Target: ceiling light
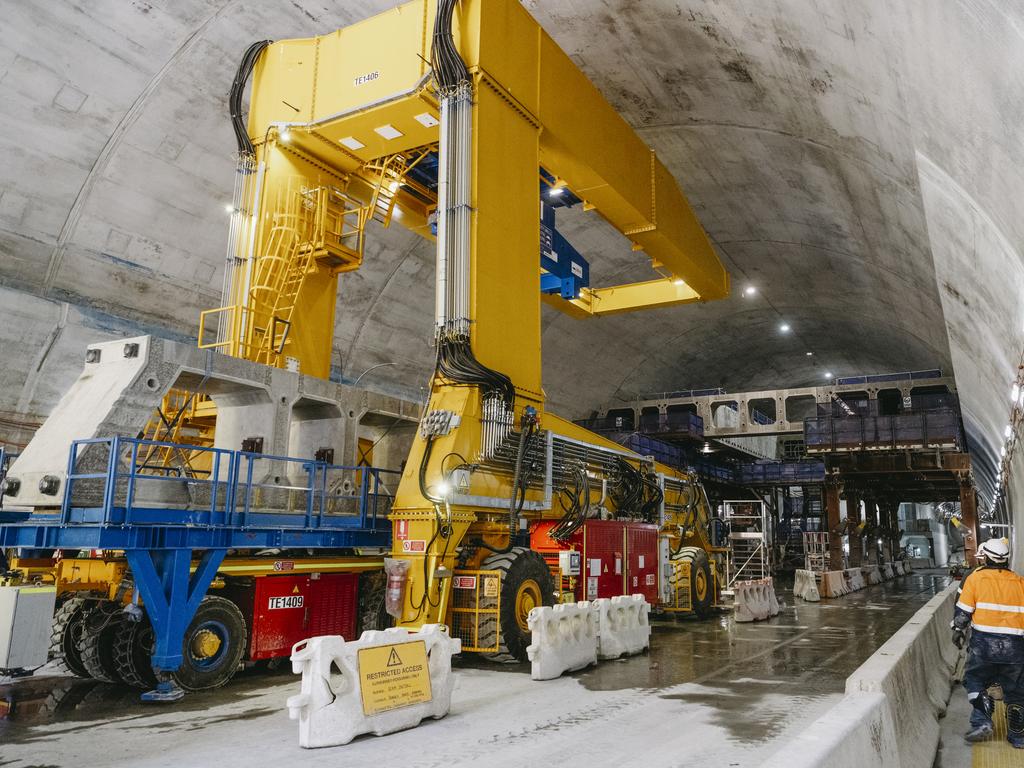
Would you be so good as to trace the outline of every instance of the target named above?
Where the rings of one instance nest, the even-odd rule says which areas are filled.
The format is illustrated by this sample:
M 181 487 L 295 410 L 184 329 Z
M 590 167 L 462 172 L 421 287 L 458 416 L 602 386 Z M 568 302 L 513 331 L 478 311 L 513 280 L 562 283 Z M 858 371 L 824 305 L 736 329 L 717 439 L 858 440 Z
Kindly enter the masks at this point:
M 236 209 L 235 209 L 234 205 L 230 203 L 226 203 L 224 206 L 225 211 L 229 213 L 234 213 Z
M 562 195 L 564 191 L 564 187 L 552 187 L 549 191 L 549 196 L 553 197 L 557 197 Z
M 805 353 L 807 357 L 811 357 L 815 354 L 813 352 L 809 351 Z
M 825 372 L 823 375 L 825 379 L 831 379 L 834 375 L 830 372 Z
M 709 454 L 707 453 L 712 453 L 712 449 L 709 442 L 705 442 L 702 448 L 702 453 Z
M 747 286 L 743 292 L 743 296 L 750 297 L 756 294 L 757 290 L 754 286 Z
M 791 326 L 787 323 L 783 323 L 779 325 L 779 331 L 783 333 L 787 333 L 791 330 Z
M 421 113 L 413 118 L 422 125 L 428 128 L 436 126 L 439 124 L 439 120 L 429 113 Z
M 1018 383 L 1014 383 L 1012 387 L 1011 394 L 1011 400 L 1016 402 L 1019 398 L 1021 393 L 1021 389 Z
M 1008 440 L 1012 435 L 1013 433 L 1012 426 L 1008 424 L 1005 428 L 1004 431 L 1004 435 Z
M 392 140 L 403 136 L 403 133 L 390 124 L 385 124 L 374 129 L 375 133 L 388 140 Z
M 340 138 L 338 143 L 351 150 L 356 151 L 364 148 L 366 146 L 362 142 L 351 136 Z

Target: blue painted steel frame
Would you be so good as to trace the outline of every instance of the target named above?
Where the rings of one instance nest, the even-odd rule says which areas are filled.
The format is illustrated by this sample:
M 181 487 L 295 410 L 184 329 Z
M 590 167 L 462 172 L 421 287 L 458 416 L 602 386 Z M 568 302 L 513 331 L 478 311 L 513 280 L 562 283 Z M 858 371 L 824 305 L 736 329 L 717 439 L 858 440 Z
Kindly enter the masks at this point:
M 138 589 L 155 632 L 156 644 L 152 665 L 159 672 L 173 672 L 181 665 L 184 635 L 229 549 L 390 547 L 391 525 L 383 511 L 378 515 L 382 474 L 399 474 L 371 467 L 336 466 L 317 461 L 118 437 L 74 441 L 69 453 L 63 502 L 59 513 L 31 515 L 26 521 L 0 525 L 0 548 L 124 550 Z M 182 482 L 209 489 L 210 505 L 201 509 L 142 506 L 136 504 L 136 483 L 140 482 Z M 208 479 L 161 474 L 159 468 L 139 466 L 140 447 L 163 447 L 210 454 L 211 470 Z M 253 493 L 263 488 L 307 494 L 305 510 L 294 513 L 261 511 Z M 307 476 L 304 487 L 255 481 L 255 466 L 260 461 L 288 463 Z M 100 472 L 76 472 L 81 448 L 88 446 L 107 446 L 106 470 Z M 102 482 L 102 506 L 74 506 L 75 484 L 82 481 Z M 327 474 L 337 470 L 353 472 L 360 478 L 358 491 L 350 494 L 331 493 Z M 357 500 L 357 515 L 329 515 L 328 500 Z M 194 550 L 202 553 L 195 572 L 190 574 Z M 127 448 L 128 470 L 118 466 Z M 119 484 L 124 490 L 124 503 L 118 503 Z

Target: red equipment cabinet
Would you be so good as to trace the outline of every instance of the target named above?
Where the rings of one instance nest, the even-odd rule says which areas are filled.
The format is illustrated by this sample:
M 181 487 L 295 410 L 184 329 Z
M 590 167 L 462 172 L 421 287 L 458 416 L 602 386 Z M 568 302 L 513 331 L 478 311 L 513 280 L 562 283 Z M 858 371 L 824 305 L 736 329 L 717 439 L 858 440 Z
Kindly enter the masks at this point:
M 249 659 L 257 660 L 290 655 L 292 645 L 301 640 L 318 635 L 341 635 L 347 639 L 354 639 L 357 626 L 358 602 L 358 573 L 325 573 L 318 574 L 257 577 L 251 590 L 252 602 L 247 606 L 240 605 L 251 627 L 249 651 Z
M 658 527 L 652 524 L 614 520 L 589 520 L 565 543 L 552 540 L 548 534 L 556 523 L 547 521 L 536 524 L 531 531 L 531 547 L 544 555 L 553 571 L 558 568 L 558 551 L 574 549 L 581 553 L 580 575 L 576 578 L 575 600 L 590 600 L 626 594 L 643 594 L 649 603 L 656 604 L 658 600 Z

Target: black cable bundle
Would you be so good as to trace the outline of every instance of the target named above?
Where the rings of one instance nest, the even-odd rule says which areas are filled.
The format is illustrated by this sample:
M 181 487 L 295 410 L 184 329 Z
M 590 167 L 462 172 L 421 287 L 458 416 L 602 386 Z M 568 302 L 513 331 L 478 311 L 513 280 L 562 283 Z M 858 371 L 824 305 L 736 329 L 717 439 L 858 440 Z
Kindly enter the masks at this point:
M 559 491 L 560 502 L 565 513 L 548 535 L 553 539 L 560 542 L 567 541 L 584 523 L 589 516 L 590 506 L 590 479 L 585 466 L 582 462 L 576 462 L 567 468 L 573 472 L 573 488 L 565 487 Z
M 468 340 L 442 338 L 438 342 L 436 371 L 439 375 L 457 385 L 479 386 L 484 400 L 498 397 L 510 412 L 513 407 L 515 398 L 515 388 L 510 378 L 506 375 L 485 366 L 477 360 L 473 353 Z
M 242 111 L 242 101 L 246 84 L 258 58 L 262 51 L 274 41 L 268 40 L 263 40 L 254 43 L 246 50 L 236 74 L 229 93 L 229 110 L 233 128 L 235 133 L 239 153 L 243 155 L 254 155 L 254 148 L 249 136 Z
M 649 522 L 656 522 L 663 498 L 663 494 L 653 474 L 637 468 L 622 458 L 617 458 L 612 490 L 609 494 L 615 503 L 617 516 L 634 516 Z
M 469 73 L 454 43 L 451 30 L 454 11 L 459 0 L 438 0 L 431 51 L 433 76 L 438 89 L 442 93 L 452 90 L 461 82 L 469 80 Z

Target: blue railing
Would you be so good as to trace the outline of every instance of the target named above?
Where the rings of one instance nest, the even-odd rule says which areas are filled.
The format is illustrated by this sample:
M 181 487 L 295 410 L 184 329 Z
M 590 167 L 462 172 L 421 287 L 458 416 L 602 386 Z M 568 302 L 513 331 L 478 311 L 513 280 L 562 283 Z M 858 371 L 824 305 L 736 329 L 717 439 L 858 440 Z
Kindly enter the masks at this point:
M 76 440 L 70 450 L 60 521 L 62 525 L 86 524 L 121 527 L 171 525 L 216 529 L 293 528 L 308 530 L 352 529 L 389 530 L 388 514 L 392 495 L 384 481 L 391 475 L 397 480 L 398 472 L 376 468 L 333 465 L 313 460 L 120 437 Z M 165 465 L 146 466 L 149 449 L 179 451 L 188 456 L 190 466 L 204 466 L 203 471 L 169 470 Z

